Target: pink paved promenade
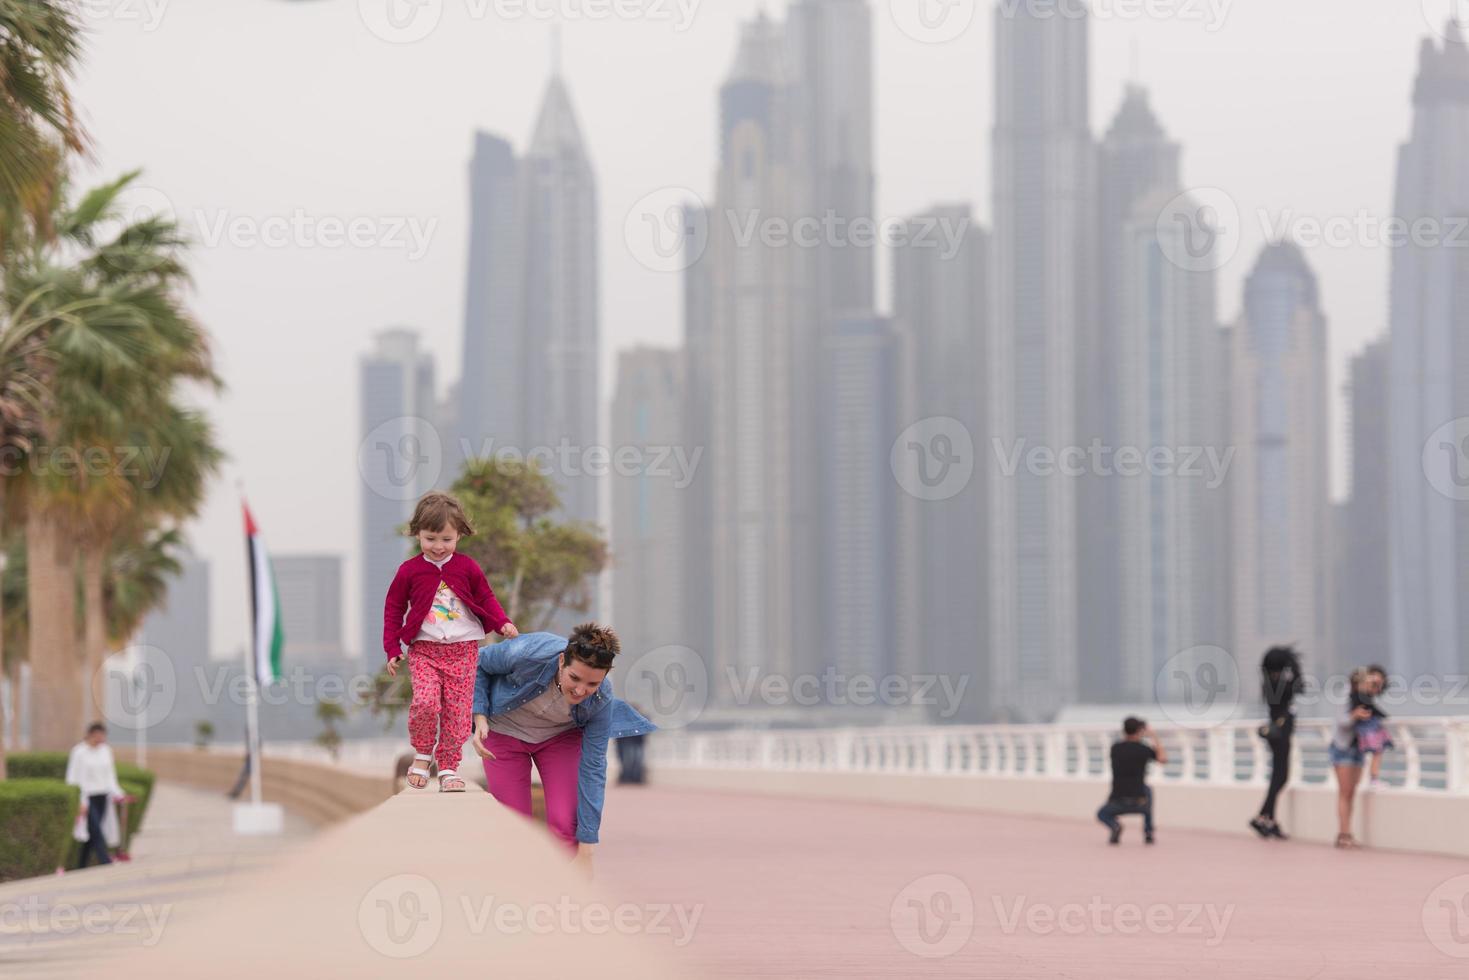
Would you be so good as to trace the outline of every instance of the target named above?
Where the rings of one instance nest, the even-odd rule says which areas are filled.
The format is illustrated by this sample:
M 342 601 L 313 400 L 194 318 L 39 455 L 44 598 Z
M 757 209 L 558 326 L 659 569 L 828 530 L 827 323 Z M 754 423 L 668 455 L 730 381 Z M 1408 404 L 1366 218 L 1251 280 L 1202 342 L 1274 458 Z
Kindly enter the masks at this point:
M 1336 849 L 1159 828 L 1159 844 L 1145 848 L 1134 817 L 1119 847 L 1108 847 L 1100 824 L 651 788 L 618 790 L 609 798 L 597 870 L 598 883 L 627 900 L 703 907 L 685 953 L 705 975 L 728 977 L 982 977 L 1000 980 L 1225 977 L 1255 980 L 1462 980 L 1469 975 L 1469 876 L 1469 862 L 1444 857 Z
M 469 974 L 508 977 L 980 977 L 985 978 L 1327 980 L 1462 980 L 1469 975 L 1469 861 L 1423 855 L 1361 851 L 1160 828 L 1156 847 L 1144 847 L 1134 818 L 1121 847 L 1107 847 L 1103 828 L 1088 820 L 1029 819 L 913 807 L 785 799 L 655 787 L 610 790 L 593 882 L 576 873 L 544 835 L 482 794 L 404 793 L 342 824 L 313 833 L 297 828 L 288 841 L 228 838 L 224 797 L 160 786 L 157 812 L 132 864 L 0 886 L 0 977 L 106 977 L 409 977 Z M 101 917 L 103 929 L 81 929 L 74 913 Z

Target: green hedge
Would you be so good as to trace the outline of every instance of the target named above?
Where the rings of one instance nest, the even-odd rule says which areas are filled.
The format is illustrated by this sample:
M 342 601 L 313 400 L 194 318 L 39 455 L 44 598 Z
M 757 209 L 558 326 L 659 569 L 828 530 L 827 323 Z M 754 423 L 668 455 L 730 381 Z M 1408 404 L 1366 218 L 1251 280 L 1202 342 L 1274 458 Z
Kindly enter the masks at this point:
M 80 805 L 78 790 L 54 779 L 12 779 L 0 781 L 0 881 L 50 874 L 65 864 L 73 843 L 72 830 Z
M 155 776 L 153 772 L 130 764 L 119 762 L 117 768 L 119 785 L 129 795 L 136 797 L 136 802 L 129 805 L 127 825 L 124 835 L 125 842 L 141 830 L 144 818 L 150 802 Z M 10 780 L 34 779 L 64 781 L 69 752 L 21 752 L 7 755 L 6 760 Z M 66 850 L 66 867 L 72 868 L 78 865 L 81 846 L 74 841 Z

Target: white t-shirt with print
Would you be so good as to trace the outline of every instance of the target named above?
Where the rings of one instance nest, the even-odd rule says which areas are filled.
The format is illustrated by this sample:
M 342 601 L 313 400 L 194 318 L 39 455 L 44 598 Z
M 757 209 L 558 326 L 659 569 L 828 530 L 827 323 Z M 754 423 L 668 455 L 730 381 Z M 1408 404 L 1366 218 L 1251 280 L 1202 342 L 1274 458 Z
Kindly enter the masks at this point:
M 415 641 L 424 641 L 440 643 L 456 643 L 483 640 L 487 634 L 477 617 L 464 604 L 448 585 L 441 580 L 438 587 L 430 610 L 426 613 Z M 435 562 L 426 556 L 420 556 L 440 570 L 451 559 Z

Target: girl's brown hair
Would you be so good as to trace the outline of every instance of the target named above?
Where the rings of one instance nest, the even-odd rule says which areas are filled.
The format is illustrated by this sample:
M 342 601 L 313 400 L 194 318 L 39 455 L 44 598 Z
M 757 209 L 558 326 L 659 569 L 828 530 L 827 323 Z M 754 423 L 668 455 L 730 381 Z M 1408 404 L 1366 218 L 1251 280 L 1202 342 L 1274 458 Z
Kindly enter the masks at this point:
M 418 502 L 409 524 L 409 534 L 416 537 L 422 530 L 439 531 L 452 524 L 463 538 L 474 534 L 474 529 L 467 518 L 459 501 L 453 495 L 435 490 L 423 496 Z

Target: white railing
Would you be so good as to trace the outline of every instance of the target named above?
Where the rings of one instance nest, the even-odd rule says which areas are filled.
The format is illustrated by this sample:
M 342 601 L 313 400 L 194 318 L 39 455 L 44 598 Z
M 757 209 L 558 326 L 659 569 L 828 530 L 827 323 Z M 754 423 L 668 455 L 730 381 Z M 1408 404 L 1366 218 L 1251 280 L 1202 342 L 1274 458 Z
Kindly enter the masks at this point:
M 1082 780 L 1109 779 L 1109 747 L 1120 736 L 1116 726 L 1080 725 L 992 725 L 894 728 L 704 732 L 663 731 L 649 740 L 649 762 L 655 766 L 703 769 L 904 774 L 956 777 L 975 776 Z M 1268 782 L 1270 767 L 1268 745 L 1257 734 L 1260 721 L 1239 721 L 1203 728 L 1157 728 L 1170 762 L 1153 776 L 1161 782 L 1232 785 Z M 1385 754 L 1382 777 L 1390 785 L 1401 789 L 1469 795 L 1469 718 L 1427 718 L 1390 722 L 1395 748 Z M 1328 720 L 1298 720 L 1291 769 L 1293 782 L 1322 783 L 1331 780 L 1327 751 L 1333 725 Z

